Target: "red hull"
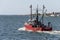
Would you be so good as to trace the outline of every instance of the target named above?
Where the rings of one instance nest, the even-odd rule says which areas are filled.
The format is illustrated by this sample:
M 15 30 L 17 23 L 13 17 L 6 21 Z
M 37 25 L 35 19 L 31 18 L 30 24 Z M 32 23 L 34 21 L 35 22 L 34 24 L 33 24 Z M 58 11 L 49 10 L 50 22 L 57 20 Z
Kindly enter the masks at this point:
M 52 31 L 52 27 L 32 27 L 32 25 L 25 25 L 25 30 L 29 31 L 27 30 L 36 31 Z

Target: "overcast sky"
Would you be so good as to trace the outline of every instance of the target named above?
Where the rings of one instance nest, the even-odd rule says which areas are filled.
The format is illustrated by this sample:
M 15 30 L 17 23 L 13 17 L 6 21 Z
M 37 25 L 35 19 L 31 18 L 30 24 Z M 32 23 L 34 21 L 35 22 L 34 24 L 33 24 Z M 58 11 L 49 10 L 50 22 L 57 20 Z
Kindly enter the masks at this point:
M 29 8 L 30 4 L 32 4 L 33 8 L 36 8 L 37 4 L 39 5 L 39 9 L 42 8 L 43 3 L 44 4 L 47 10 L 47 12 L 54 12 L 52 11 L 56 12 L 60 12 L 60 0 L 0 0 L 0 15 L 16 15 L 25 14 L 29 14 L 30 13 L 30 9 Z

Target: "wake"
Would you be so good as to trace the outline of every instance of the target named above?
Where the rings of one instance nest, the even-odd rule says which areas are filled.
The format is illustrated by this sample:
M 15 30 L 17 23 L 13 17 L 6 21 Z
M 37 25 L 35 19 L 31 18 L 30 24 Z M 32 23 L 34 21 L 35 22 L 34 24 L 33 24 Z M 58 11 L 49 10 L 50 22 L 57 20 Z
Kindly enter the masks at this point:
M 42 33 L 46 33 L 51 34 L 60 35 L 60 31 L 52 30 L 54 31 L 37 31 L 35 32 Z M 22 28 L 17 29 L 20 31 L 26 31 L 24 26 L 23 28 L 22 26 Z M 32 32 L 32 30 L 28 30 L 28 32 Z

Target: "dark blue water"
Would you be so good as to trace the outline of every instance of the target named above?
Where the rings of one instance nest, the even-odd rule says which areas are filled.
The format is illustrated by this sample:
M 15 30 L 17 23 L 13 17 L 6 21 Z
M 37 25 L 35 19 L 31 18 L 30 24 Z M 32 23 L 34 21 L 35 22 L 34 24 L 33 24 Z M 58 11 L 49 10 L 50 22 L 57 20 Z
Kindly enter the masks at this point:
M 32 32 L 22 31 L 18 31 L 18 27 L 19 28 L 24 26 L 24 22 L 26 22 L 29 18 L 29 16 L 21 16 L 23 15 L 18 16 L 14 15 L 16 16 L 11 15 L 13 16 L 9 15 L 9 16 L 4 15 L 0 15 L 0 40 L 60 40 L 60 35 L 55 35 L 46 33 L 42 33 Z M 60 17 L 45 17 L 44 19 L 45 21 L 44 22 L 46 25 L 49 21 L 50 22 L 54 25 L 51 26 L 53 26 L 53 30 L 57 30 L 58 31 L 59 30 L 60 32 Z

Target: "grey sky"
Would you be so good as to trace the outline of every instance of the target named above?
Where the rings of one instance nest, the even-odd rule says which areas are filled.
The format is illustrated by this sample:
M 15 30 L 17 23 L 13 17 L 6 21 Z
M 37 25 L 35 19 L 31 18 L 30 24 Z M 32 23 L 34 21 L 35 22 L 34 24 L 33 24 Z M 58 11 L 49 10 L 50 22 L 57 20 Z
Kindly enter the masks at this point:
M 25 14 L 29 14 L 30 8 L 29 10 L 29 5 L 32 4 L 34 9 L 35 8 L 36 8 L 37 3 L 39 5 L 39 9 L 42 8 L 43 3 L 44 4 L 47 10 L 47 12 L 54 12 L 52 11 L 56 12 L 60 12 L 60 0 L 0 0 L 0 15 L 4 15 L 2 14 L 6 15 L 10 15 L 8 14 L 12 15 L 16 15 Z

